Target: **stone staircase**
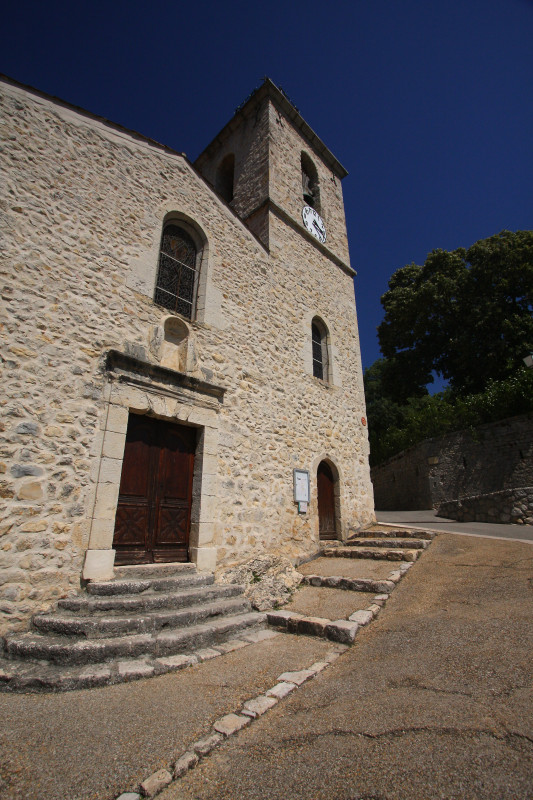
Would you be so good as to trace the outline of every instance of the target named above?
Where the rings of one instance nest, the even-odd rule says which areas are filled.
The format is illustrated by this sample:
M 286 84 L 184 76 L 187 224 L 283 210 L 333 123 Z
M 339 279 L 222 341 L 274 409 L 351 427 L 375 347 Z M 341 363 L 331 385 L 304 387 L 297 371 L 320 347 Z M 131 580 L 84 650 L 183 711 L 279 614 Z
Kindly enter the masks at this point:
M 266 615 L 251 611 L 241 585 L 215 585 L 213 574 L 197 573 L 194 564 L 174 564 L 124 567 L 116 568 L 113 581 L 93 581 L 77 596 L 60 600 L 55 611 L 33 617 L 31 632 L 6 635 L 0 665 L 0 689 L 16 691 L 63 690 L 110 684 L 171 671 L 203 659 L 202 654 L 236 636 L 249 634 L 265 624 Z
M 299 567 L 303 575 L 302 586 L 284 608 L 267 612 L 267 619 L 270 626 L 288 633 L 320 636 L 348 645 L 352 644 L 359 629 L 369 624 L 380 612 L 397 584 L 430 544 L 435 534 L 427 531 L 380 527 L 376 525 L 343 542 L 333 541 L 323 543 L 323 549 L 316 558 Z M 400 562 L 392 571 L 389 562 Z
M 321 636 L 342 644 L 352 644 L 359 628 L 369 623 L 379 612 L 398 582 L 431 543 L 434 533 L 373 526 L 344 542 L 325 542 L 317 558 L 301 566 L 303 590 L 285 608 L 264 613 L 252 612 L 242 585 L 215 583 L 213 574 L 197 573 L 194 564 L 167 564 L 116 568 L 113 580 L 89 582 L 83 592 L 58 602 L 56 611 L 35 615 L 30 632 L 5 636 L 0 654 L 0 691 L 61 691 L 107 685 L 174 671 L 271 636 L 266 624 L 289 633 Z M 326 617 L 324 592 L 329 592 L 331 612 Z M 304 598 L 305 591 L 315 596 Z M 399 562 L 392 570 L 390 562 Z
M 332 541 L 324 547 L 323 553 L 324 557 L 333 557 L 381 559 L 396 561 L 414 562 L 429 545 L 434 535 L 429 532 L 392 529 L 377 529 L 373 528 L 359 533 L 345 542 Z

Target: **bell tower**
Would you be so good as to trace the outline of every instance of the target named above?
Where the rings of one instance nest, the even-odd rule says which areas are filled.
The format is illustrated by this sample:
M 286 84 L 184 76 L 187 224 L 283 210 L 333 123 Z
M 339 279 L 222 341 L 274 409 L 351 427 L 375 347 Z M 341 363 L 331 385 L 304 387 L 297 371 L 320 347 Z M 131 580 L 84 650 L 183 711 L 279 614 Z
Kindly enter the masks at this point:
M 312 130 L 289 99 L 270 79 L 266 79 L 237 110 L 234 116 L 196 160 L 195 167 L 225 201 L 270 251 L 273 242 L 272 216 L 277 217 L 321 249 L 334 260 L 348 266 L 349 260 L 341 181 L 347 174 L 346 170 Z

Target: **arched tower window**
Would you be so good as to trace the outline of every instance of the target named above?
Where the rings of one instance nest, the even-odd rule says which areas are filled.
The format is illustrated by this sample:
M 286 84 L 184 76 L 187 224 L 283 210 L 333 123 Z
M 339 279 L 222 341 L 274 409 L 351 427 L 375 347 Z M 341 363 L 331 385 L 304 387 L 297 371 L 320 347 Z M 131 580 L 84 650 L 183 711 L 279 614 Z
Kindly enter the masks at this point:
M 235 159 L 234 155 L 231 153 L 226 155 L 218 165 L 215 177 L 215 189 L 228 204 L 233 199 L 234 191 L 234 177 Z
M 320 195 L 318 175 L 315 165 L 306 153 L 302 151 L 301 156 L 302 188 L 303 198 L 305 204 L 313 208 L 320 213 Z
M 158 304 L 189 319 L 194 319 L 199 259 L 199 252 L 191 236 L 178 224 L 172 222 L 164 226 L 161 243 L 157 281 L 154 300 Z
M 320 319 L 315 317 L 312 322 L 311 330 L 312 338 L 312 350 L 313 372 L 314 377 L 327 381 L 329 380 L 328 332 L 326 327 Z

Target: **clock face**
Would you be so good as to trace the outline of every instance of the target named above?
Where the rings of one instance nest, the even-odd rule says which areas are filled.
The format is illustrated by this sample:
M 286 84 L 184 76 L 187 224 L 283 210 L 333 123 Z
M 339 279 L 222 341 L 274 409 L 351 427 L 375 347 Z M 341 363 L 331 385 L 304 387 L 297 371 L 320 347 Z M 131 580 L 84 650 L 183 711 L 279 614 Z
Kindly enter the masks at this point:
M 303 222 L 306 229 L 318 240 L 322 243 L 325 243 L 326 239 L 326 231 L 324 223 L 322 219 L 315 209 L 309 206 L 304 206 L 302 213 Z

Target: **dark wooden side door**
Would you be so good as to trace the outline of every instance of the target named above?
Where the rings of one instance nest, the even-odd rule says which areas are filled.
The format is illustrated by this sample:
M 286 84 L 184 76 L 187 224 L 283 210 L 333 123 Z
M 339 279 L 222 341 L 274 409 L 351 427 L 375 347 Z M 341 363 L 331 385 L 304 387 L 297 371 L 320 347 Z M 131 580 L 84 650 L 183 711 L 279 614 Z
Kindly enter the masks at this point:
M 335 510 L 334 478 L 330 466 L 325 462 L 320 462 L 317 472 L 318 507 L 319 523 L 319 539 L 336 539 Z
M 116 517 L 113 546 L 116 550 L 115 564 L 134 564 L 188 560 L 188 546 L 190 526 L 194 457 L 196 438 L 194 429 L 143 416 L 131 414 L 129 418 Z

